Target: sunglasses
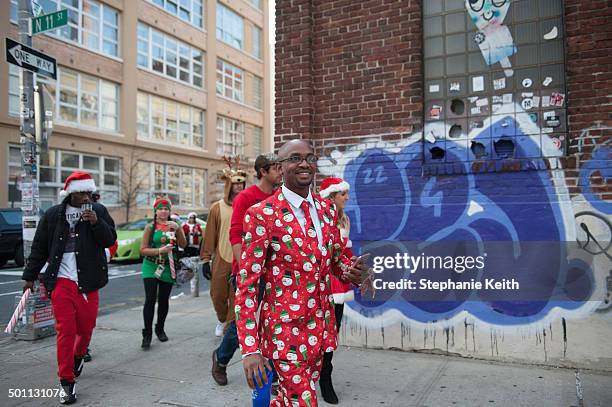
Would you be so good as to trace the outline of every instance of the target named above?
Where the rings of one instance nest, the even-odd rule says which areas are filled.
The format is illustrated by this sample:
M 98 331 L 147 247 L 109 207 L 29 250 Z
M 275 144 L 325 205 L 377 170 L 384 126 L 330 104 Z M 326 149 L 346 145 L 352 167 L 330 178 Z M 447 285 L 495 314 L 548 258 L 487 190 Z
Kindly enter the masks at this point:
M 300 164 L 304 159 L 309 164 L 316 164 L 318 160 L 317 156 L 313 154 L 310 154 L 306 156 L 297 155 L 291 156 L 290 157 L 279 160 L 278 162 L 288 162 L 292 164 Z

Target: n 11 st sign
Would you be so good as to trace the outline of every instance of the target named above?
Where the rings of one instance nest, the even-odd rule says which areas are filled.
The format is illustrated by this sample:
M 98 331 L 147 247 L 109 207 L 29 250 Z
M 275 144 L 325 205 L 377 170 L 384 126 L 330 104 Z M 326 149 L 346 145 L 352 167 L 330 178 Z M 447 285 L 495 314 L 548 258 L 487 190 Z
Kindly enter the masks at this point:
M 68 10 L 64 9 L 59 11 L 34 17 L 30 19 L 31 29 L 31 35 L 33 35 L 58 28 L 68 24 Z
M 9 38 L 6 38 L 6 58 L 7 62 L 20 67 L 34 72 L 38 74 L 56 79 L 57 77 L 57 69 L 56 60 L 34 49 L 28 47 Z

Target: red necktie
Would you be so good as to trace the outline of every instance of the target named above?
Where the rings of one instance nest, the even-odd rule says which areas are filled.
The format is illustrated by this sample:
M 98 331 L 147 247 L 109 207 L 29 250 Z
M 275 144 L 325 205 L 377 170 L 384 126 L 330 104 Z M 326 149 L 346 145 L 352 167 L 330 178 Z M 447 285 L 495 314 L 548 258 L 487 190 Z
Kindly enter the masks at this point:
M 316 238 L 316 231 L 314 227 L 312 219 L 310 215 L 309 205 L 308 201 L 304 200 L 303 200 L 301 205 L 301 209 L 302 209 L 304 213 L 305 223 L 304 227 L 305 235 L 308 238 Z M 308 231 L 312 229 L 313 233 Z M 318 246 L 318 242 L 317 240 L 317 244 Z

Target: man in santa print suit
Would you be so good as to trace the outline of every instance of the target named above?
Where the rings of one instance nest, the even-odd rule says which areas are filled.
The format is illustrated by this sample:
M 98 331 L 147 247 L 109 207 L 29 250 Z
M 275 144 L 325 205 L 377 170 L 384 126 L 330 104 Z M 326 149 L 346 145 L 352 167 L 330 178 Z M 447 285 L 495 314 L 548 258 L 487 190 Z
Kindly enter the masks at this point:
M 367 268 L 360 260 L 350 259 L 343 253 L 339 228 L 336 226 L 337 212 L 332 202 L 312 193 L 311 186 L 315 175 L 317 159 L 309 142 L 302 140 L 292 140 L 283 145 L 279 151 L 279 160 L 282 164 L 284 185 L 271 197 L 251 207 L 245 216 L 243 244 L 237 284 L 236 305 L 236 322 L 247 382 L 252 389 L 267 381 L 265 369 L 270 367 L 268 359 L 272 359 L 280 380 L 280 389 L 270 406 L 303 406 L 312 407 L 317 405 L 315 383 L 319 376 L 324 352 L 337 349 L 337 332 L 331 293 L 331 273 L 343 280 L 361 284 Z M 256 317 L 258 284 L 264 284 L 265 288 L 259 318 Z

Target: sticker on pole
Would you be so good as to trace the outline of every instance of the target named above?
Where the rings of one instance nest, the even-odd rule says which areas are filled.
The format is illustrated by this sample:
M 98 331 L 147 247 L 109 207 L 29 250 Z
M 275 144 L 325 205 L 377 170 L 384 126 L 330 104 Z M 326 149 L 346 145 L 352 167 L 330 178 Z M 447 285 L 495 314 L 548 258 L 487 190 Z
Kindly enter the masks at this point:
M 8 63 L 12 64 L 39 74 L 55 79 L 57 78 L 57 67 L 55 59 L 40 52 L 24 45 L 9 38 L 5 38 L 6 42 L 6 59 Z

